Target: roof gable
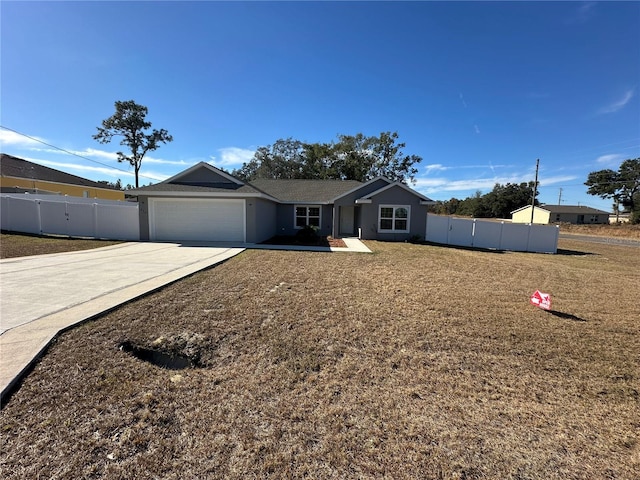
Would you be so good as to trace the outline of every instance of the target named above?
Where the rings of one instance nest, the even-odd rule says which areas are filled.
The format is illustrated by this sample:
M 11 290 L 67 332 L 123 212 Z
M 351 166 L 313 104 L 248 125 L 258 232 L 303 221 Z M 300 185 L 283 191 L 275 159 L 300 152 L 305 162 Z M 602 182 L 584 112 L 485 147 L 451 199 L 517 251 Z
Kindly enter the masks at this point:
M 364 183 L 361 183 L 353 188 L 339 195 L 333 199 L 334 202 L 339 199 L 356 192 L 359 190 L 364 189 L 369 186 L 377 182 L 383 181 L 388 184 L 393 183 L 388 179 L 382 176 L 378 176 Z
M 531 208 L 531 205 L 527 205 L 510 212 L 512 214 L 517 213 L 524 210 Z M 549 213 L 550 213 L 549 210 L 545 210 L 547 209 L 540 207 L 542 206 L 537 206 L 533 207 L 537 210 L 542 211 Z
M 393 182 L 388 185 L 366 195 L 360 198 L 359 200 L 368 200 L 375 196 L 388 190 L 392 188 L 399 187 L 414 195 L 419 198 L 424 202 L 433 203 L 433 200 L 412 189 L 404 184 L 400 182 Z
M 0 156 L 0 174 L 4 177 L 11 177 L 55 183 L 73 185 L 111 190 L 117 190 L 116 188 L 78 176 L 64 172 L 3 153 Z
M 244 185 L 244 182 L 221 170 L 205 162 L 200 162 L 162 182 L 164 184 L 176 184 L 202 186 L 215 185 L 222 187 L 226 184 L 237 187 Z

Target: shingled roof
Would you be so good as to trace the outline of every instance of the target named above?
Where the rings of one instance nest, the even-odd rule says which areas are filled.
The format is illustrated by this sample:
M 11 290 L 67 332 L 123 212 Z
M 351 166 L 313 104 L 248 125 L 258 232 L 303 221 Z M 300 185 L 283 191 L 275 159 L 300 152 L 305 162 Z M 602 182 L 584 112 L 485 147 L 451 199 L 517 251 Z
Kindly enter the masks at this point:
M 361 182 L 353 180 L 321 180 L 299 179 L 257 179 L 250 182 L 251 185 L 265 193 L 283 202 L 312 203 L 329 203 L 339 196 L 361 185 Z
M 554 214 L 609 214 L 610 212 L 605 211 L 585 206 L 577 205 L 550 205 L 545 204 L 538 206 Z
M 108 185 L 90 180 L 25 160 L 3 153 L 0 156 L 0 175 L 4 177 L 12 177 L 24 179 L 36 180 L 63 184 L 76 185 L 88 187 L 116 190 L 117 189 Z
M 128 191 L 127 195 L 136 195 L 154 192 L 181 192 L 204 193 L 215 193 L 251 194 L 262 193 L 248 184 L 242 185 L 235 185 L 227 183 L 223 184 L 201 184 L 162 182 L 156 184 L 140 187 L 137 189 Z

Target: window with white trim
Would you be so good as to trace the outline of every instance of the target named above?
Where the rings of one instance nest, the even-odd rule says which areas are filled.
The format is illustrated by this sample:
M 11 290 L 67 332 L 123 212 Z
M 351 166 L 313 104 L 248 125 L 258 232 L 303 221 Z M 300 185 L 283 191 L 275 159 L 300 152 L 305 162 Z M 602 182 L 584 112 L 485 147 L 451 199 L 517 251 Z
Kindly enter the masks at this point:
M 321 206 L 306 206 L 296 205 L 294 209 L 294 216 L 295 214 L 294 222 L 295 228 L 304 228 L 305 226 L 309 226 L 320 227 L 321 223 Z
M 409 233 L 410 206 L 406 205 L 380 205 L 379 207 L 378 228 L 379 232 L 386 232 Z

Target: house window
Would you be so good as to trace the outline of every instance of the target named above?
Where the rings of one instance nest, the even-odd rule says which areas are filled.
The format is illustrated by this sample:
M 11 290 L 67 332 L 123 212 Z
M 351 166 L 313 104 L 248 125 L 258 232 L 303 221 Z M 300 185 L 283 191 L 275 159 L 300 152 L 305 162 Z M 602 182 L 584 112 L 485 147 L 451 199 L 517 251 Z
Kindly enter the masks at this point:
M 379 232 L 409 232 L 409 226 L 410 206 L 382 205 L 379 208 L 379 213 L 378 228 Z
M 599 215 L 592 215 L 590 221 L 592 223 L 597 223 L 599 219 L 598 216 Z
M 556 218 L 555 220 L 556 222 L 560 222 L 561 218 L 561 215 L 560 214 L 556 214 Z
M 308 225 L 309 226 L 320 227 L 321 223 L 321 208 L 318 206 L 295 206 L 295 228 L 303 228 Z

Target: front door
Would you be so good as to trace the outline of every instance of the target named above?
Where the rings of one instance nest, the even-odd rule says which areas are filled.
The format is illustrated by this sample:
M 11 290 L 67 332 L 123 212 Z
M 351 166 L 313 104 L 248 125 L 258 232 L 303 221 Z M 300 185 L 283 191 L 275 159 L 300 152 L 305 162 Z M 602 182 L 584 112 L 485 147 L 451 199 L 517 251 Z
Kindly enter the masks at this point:
M 354 206 L 341 206 L 339 211 L 340 221 L 340 227 L 339 231 L 340 235 L 349 236 L 354 235 Z

